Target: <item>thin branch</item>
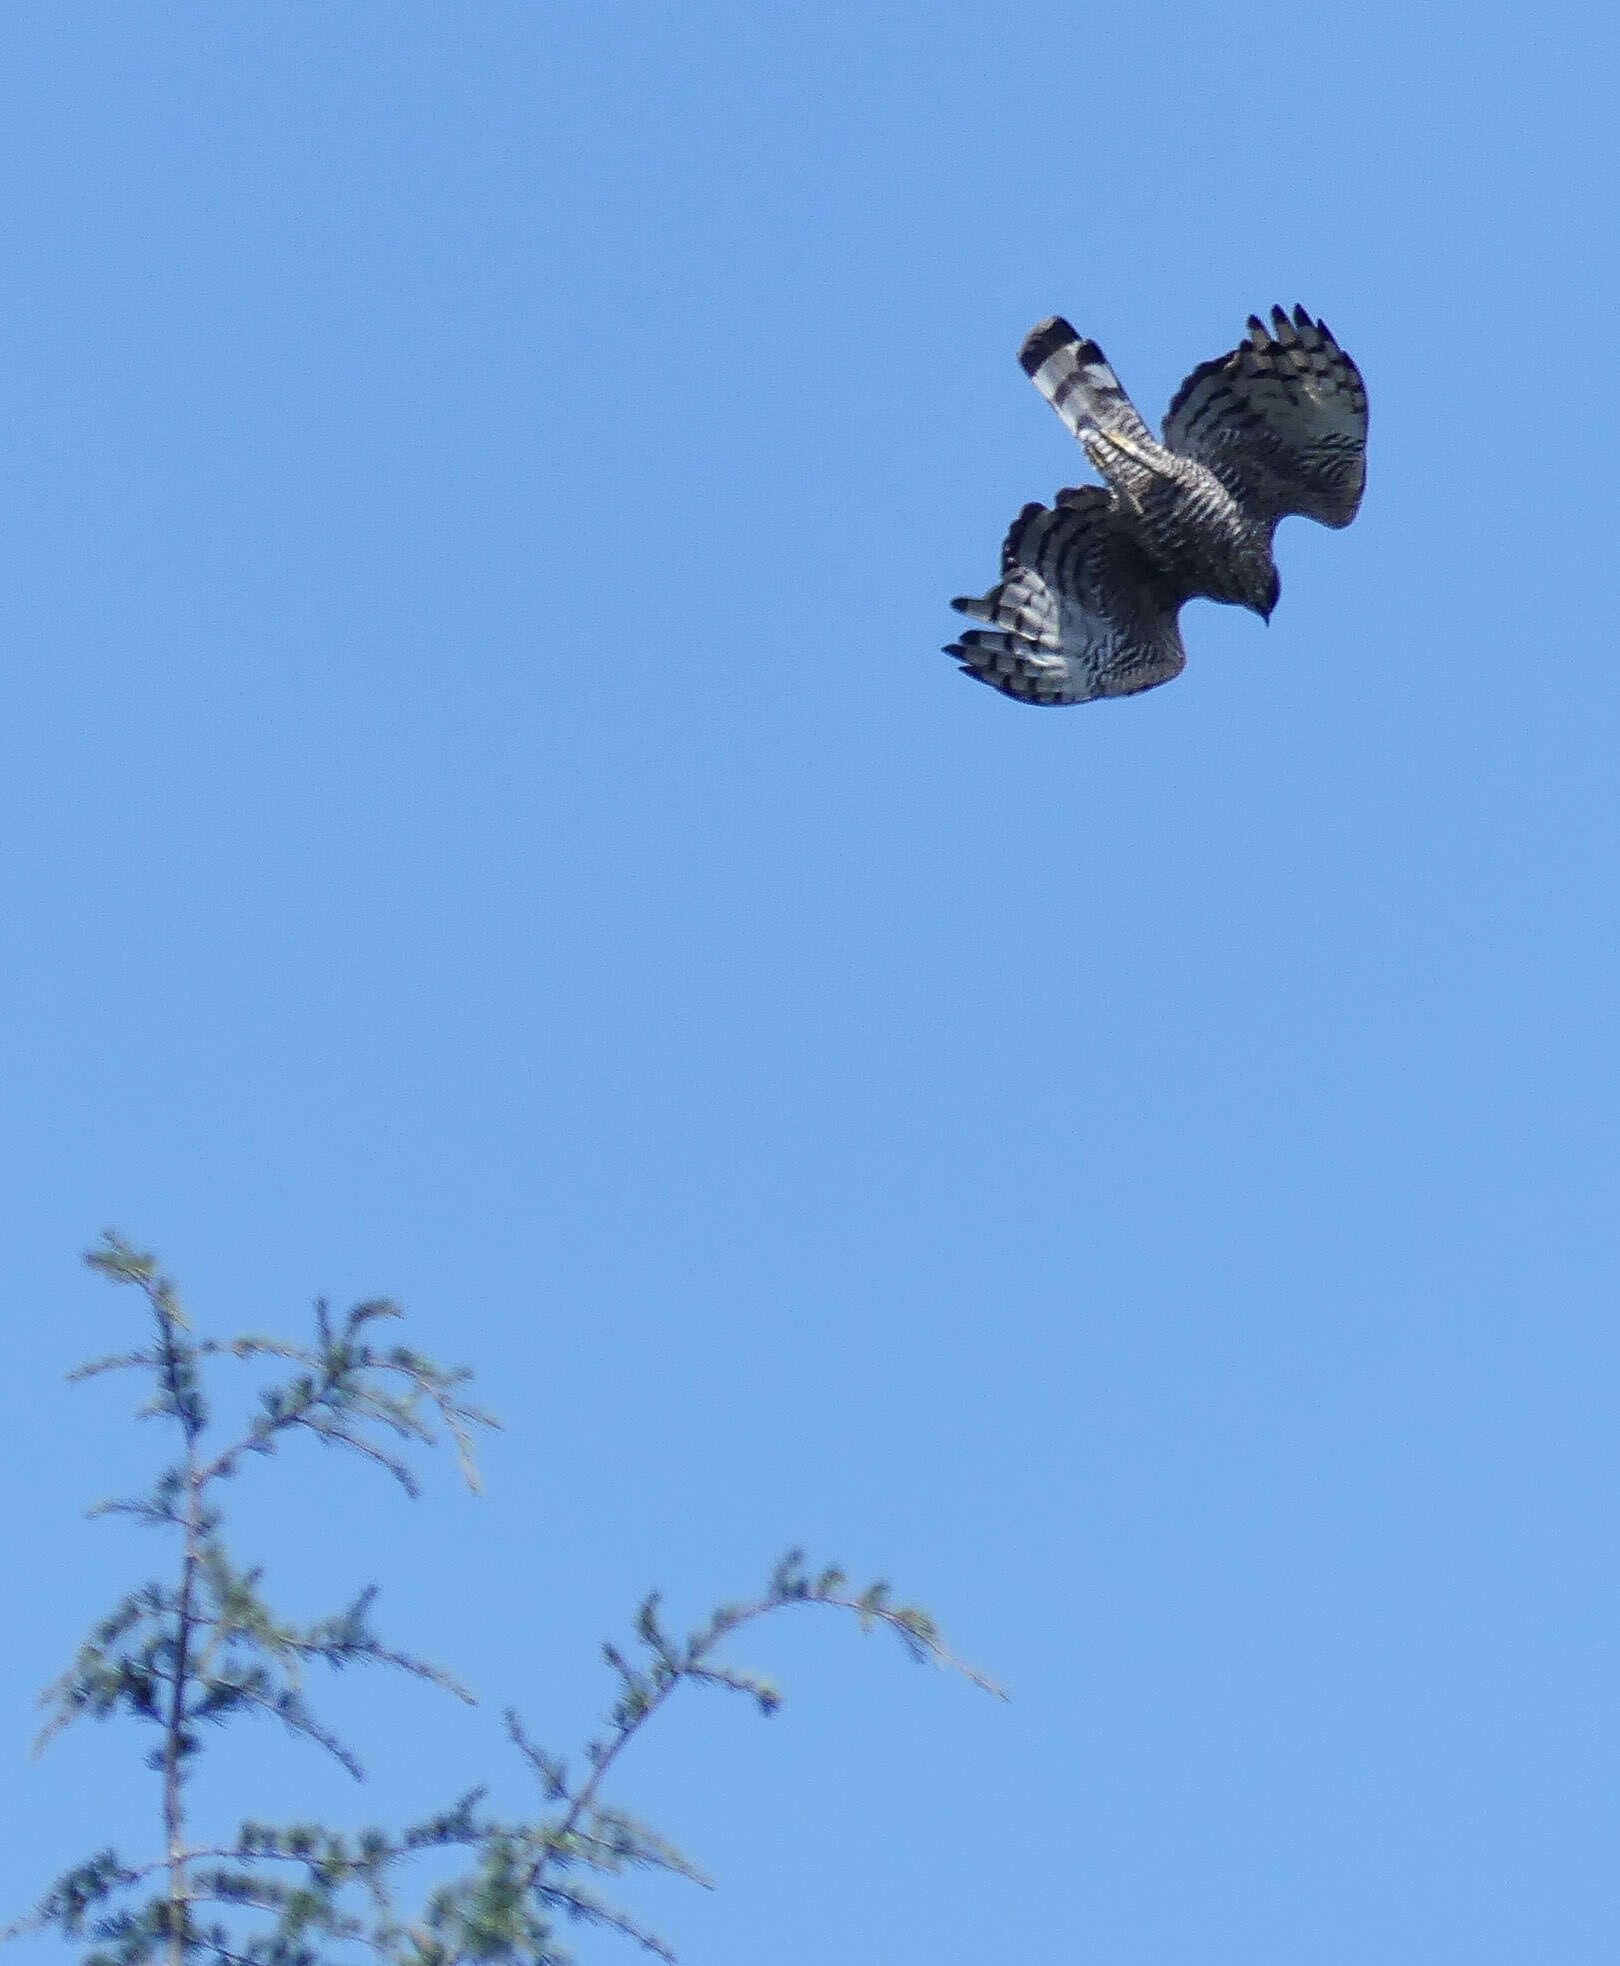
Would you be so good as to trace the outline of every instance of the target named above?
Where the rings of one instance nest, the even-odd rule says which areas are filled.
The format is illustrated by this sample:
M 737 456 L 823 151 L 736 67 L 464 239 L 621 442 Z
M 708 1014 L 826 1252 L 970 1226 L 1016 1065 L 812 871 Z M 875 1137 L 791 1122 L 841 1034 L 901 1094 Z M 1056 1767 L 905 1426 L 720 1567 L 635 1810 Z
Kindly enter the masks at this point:
M 719 1643 L 742 1626 L 790 1604 L 816 1603 L 855 1614 L 863 1624 L 882 1623 L 892 1628 L 915 1658 L 931 1657 L 996 1697 L 1006 1699 L 1003 1689 L 948 1651 L 923 1613 L 887 1605 L 883 1586 L 875 1586 L 857 1598 L 841 1590 L 842 1576 L 830 1571 L 814 1582 L 799 1572 L 800 1554 L 793 1551 L 776 1570 L 769 1590 L 755 1601 L 721 1609 L 678 1655 L 657 1627 L 656 1596 L 648 1599 L 637 1622 L 640 1635 L 656 1655 L 651 1677 L 633 1671 L 610 1644 L 603 1650 L 626 1684 L 627 1692 L 617 1707 L 612 1740 L 592 1756 L 593 1768 L 524 1875 L 524 1890 L 545 1893 L 547 1868 L 585 1837 L 580 1826 L 595 1809 L 602 1786 L 618 1758 L 685 1679 L 750 1692 L 768 1713 L 778 1704 L 774 1690 L 739 1673 L 709 1667 L 705 1662 Z M 561 1787 L 561 1771 L 529 1743 L 514 1712 L 507 1712 L 508 1733 L 548 1784 Z
M 599 1898 L 592 1892 L 580 1886 L 545 1885 L 537 1887 L 539 1896 L 551 1907 L 607 1928 L 631 1939 L 659 1958 L 675 1966 L 676 1956 L 669 1944 L 649 1928 L 642 1925 L 629 1914 Z
M 108 1372 L 122 1369 L 151 1368 L 155 1362 L 153 1355 L 146 1352 L 110 1355 L 83 1363 L 67 1372 L 65 1376 L 67 1383 L 79 1383 Z
M 230 1690 L 242 1704 L 260 1708 L 281 1721 L 292 1733 L 303 1736 L 323 1748 L 340 1763 L 356 1782 L 364 1782 L 364 1769 L 356 1756 L 333 1734 L 313 1718 L 290 1691 L 284 1694 L 281 1700 L 274 1699 L 238 1681 L 230 1683 Z
M 187 1433 L 188 1480 L 181 1590 L 176 1613 L 175 1660 L 162 1754 L 164 1827 L 168 1858 L 171 1921 L 168 1946 L 169 1966 L 184 1966 L 186 1925 L 184 1909 L 188 1872 L 183 1850 L 183 1760 L 188 1737 L 186 1731 L 186 1687 L 193 1622 L 194 1596 L 202 1542 L 200 1497 L 192 1435 Z
M 313 1377 L 295 1388 L 293 1404 L 261 1412 L 239 1437 L 220 1450 L 204 1470 L 205 1481 L 230 1471 L 244 1454 L 266 1452 L 277 1432 L 302 1426 L 323 1439 L 345 1445 L 382 1466 L 415 1498 L 419 1490 L 406 1464 L 340 1422 L 340 1407 L 358 1411 L 404 1438 L 431 1445 L 433 1432 L 411 1409 L 410 1400 L 430 1400 L 454 1443 L 462 1476 L 476 1493 L 481 1487 L 472 1447 L 471 1427 L 499 1428 L 500 1422 L 485 1410 L 457 1403 L 449 1390 L 471 1375 L 464 1371 L 444 1371 L 401 1346 L 384 1355 L 352 1342 L 352 1333 L 371 1318 L 403 1315 L 393 1304 L 376 1302 L 355 1307 L 345 1338 L 334 1341 L 324 1303 L 316 1306 L 322 1344 L 319 1351 L 255 1339 L 251 1348 L 294 1360 L 308 1367 Z M 353 1379 L 367 1373 L 402 1377 L 410 1390 L 403 1399 L 395 1399 Z
M 801 1595 L 768 1596 L 742 1608 L 734 1623 L 714 1635 L 713 1643 L 741 1624 L 796 1603 L 820 1604 L 854 1614 L 864 1624 L 878 1622 L 893 1630 L 915 1659 L 931 1658 L 943 1668 L 957 1674 L 997 1699 L 1006 1702 L 1010 1696 L 999 1684 L 952 1652 L 937 1636 L 930 1622 L 920 1628 L 914 1621 L 917 1613 L 870 1603 L 870 1592 L 860 1597 L 810 1590 Z

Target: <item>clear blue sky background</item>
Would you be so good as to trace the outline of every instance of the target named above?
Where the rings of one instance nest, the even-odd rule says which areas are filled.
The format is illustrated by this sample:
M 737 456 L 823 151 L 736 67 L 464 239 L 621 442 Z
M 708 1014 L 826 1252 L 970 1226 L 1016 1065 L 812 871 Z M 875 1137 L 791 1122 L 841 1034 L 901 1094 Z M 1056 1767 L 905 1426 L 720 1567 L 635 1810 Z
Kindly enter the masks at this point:
M 518 1802 L 493 1715 L 509 1700 L 559 1745 L 582 1735 L 607 1692 L 592 1648 L 658 1582 L 682 1619 L 752 1584 L 789 1542 L 895 1580 L 1015 1696 L 1006 1708 L 827 1621 L 785 1621 L 740 1651 L 789 1684 L 777 1721 L 695 1700 L 626 1770 L 621 1794 L 694 1850 L 722 1887 L 638 1894 L 693 1966 L 1054 1959 L 1160 1966 L 1613 1961 L 1620 1892 L 1620 1443 L 1615 1295 L 1617 759 L 1614 16 L 1596 5 L 1319 9 L 629 5 L 11 6 L 0 29 L 5 579 L 0 584 L 0 1140 L 8 1249 L 0 1881 L 8 1908 L 91 1847 L 152 1845 L 152 1784 L 114 1734 L 70 1737 L 30 1767 L 31 1694 L 156 1546 L 77 1513 L 156 1455 L 113 1384 L 68 1391 L 62 1369 L 133 1336 L 136 1309 L 74 1266 L 104 1222 L 160 1250 L 205 1323 L 296 1330 L 313 1295 L 400 1297 L 423 1345 L 473 1364 L 507 1423 L 475 1502 L 442 1470 L 415 1512 L 366 1472 L 299 1458 L 241 1483 L 242 1537 L 296 1611 L 376 1578 L 390 1634 L 461 1669 L 487 1700 L 469 1719 L 407 1686 L 334 1689 L 375 1772 L 368 1796 L 268 1735 L 250 1740 L 263 1812 L 421 1812 L 487 1771 Z M 1147 413 L 1274 299 L 1323 313 L 1366 370 L 1373 405 L 1369 495 L 1349 533 L 1286 524 L 1275 621 L 1194 603 L 1185 678 L 1128 703 L 1036 714 L 965 682 L 938 652 L 1018 505 L 1082 474 L 1082 461 L 1012 359 L 1025 328 L 1058 309 L 1101 340 Z

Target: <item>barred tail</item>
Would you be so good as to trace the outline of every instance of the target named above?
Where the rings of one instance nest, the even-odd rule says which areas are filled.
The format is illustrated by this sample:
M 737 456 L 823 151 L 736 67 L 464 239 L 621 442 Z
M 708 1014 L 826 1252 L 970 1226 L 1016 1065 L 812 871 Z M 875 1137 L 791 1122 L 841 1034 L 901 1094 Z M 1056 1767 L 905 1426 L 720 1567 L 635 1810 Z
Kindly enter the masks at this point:
M 1073 436 L 1082 441 L 1087 432 L 1108 431 L 1140 444 L 1155 442 L 1095 341 L 1081 338 L 1065 319 L 1052 316 L 1034 326 L 1018 351 L 1020 363 L 1041 394 L 1045 396 Z

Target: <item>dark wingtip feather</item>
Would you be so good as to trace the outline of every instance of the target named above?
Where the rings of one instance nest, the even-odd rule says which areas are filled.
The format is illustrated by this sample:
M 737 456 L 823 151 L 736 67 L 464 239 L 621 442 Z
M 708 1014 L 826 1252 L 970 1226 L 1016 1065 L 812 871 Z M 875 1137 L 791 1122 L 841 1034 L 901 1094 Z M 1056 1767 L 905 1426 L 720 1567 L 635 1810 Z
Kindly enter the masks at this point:
M 1002 552 L 1004 569 L 1023 564 L 1019 550 L 1031 527 L 1037 520 L 1047 514 L 1048 508 L 1037 501 L 1032 501 L 1024 506 L 1011 523 L 1004 540 Z
M 1023 506 L 1010 524 L 1006 537 L 1009 541 L 1016 535 L 1026 529 L 1033 519 L 1048 509 L 1038 501 L 1031 501 Z
M 1093 485 L 1061 488 L 1055 495 L 1053 503 L 1056 508 L 1065 509 L 1113 505 L 1113 494 L 1101 486 Z
M 1015 537 L 1020 537 L 1032 518 L 1046 509 L 1037 501 L 1033 501 L 1022 507 L 1011 523 L 1003 539 L 1000 556 L 1001 573 L 1005 576 L 1014 570 L 1018 563 L 1014 549 Z

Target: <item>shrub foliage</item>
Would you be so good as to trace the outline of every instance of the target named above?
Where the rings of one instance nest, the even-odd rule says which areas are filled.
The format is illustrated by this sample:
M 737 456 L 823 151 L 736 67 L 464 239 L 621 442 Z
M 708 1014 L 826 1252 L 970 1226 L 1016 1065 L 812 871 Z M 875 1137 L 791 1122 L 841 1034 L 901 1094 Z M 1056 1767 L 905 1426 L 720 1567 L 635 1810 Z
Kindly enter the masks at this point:
M 7 1936 L 48 1929 L 89 1948 L 85 1966 L 194 1966 L 304 1966 L 364 1952 L 396 1966 L 563 1966 L 560 1925 L 605 1927 L 670 1960 L 668 1944 L 616 1902 L 604 1881 L 636 1868 L 703 1878 L 678 1850 L 606 1794 L 620 1756 L 684 1683 L 707 1684 L 744 1695 L 768 1716 L 781 1701 L 775 1686 L 723 1657 L 724 1643 L 740 1629 L 780 1609 L 818 1604 L 893 1633 L 913 1659 L 943 1663 L 996 1691 L 946 1650 L 929 1615 L 893 1601 L 882 1582 L 857 1592 L 837 1569 L 810 1570 L 796 1551 L 779 1563 L 757 1597 L 720 1607 L 684 1638 L 665 1629 L 657 1593 L 640 1604 L 627 1645 L 602 1647 L 617 1690 L 601 1732 L 570 1760 L 534 1744 L 515 1712 L 506 1713 L 506 1735 L 533 1775 L 539 1797 L 532 1820 L 501 1821 L 476 1787 L 426 1821 L 345 1831 L 316 1822 L 272 1824 L 249 1817 L 223 1842 L 196 1841 L 188 1814 L 188 1785 L 211 1732 L 247 1714 L 269 1715 L 361 1779 L 358 1757 L 309 1702 L 309 1668 L 368 1664 L 412 1675 L 470 1703 L 473 1696 L 445 1671 L 387 1643 L 374 1627 L 372 1586 L 335 1614 L 305 1625 L 279 1616 L 262 1594 L 260 1572 L 235 1560 L 225 1540 L 222 1486 L 254 1458 L 273 1457 L 301 1433 L 374 1464 L 414 1497 L 413 1453 L 448 1438 L 467 1483 L 477 1488 L 474 1438 L 496 1421 L 465 1397 L 470 1374 L 383 1339 L 401 1311 L 386 1300 L 363 1301 L 339 1320 L 317 1303 L 312 1336 L 303 1345 L 255 1335 L 220 1340 L 194 1335 L 172 1285 L 152 1258 L 111 1234 L 85 1259 L 98 1273 L 144 1297 L 151 1334 L 143 1348 L 86 1363 L 73 1378 L 130 1370 L 151 1384 L 138 1413 L 167 1423 L 175 1454 L 143 1495 L 103 1503 L 90 1513 L 127 1516 L 171 1534 L 172 1569 L 123 1598 L 88 1633 L 68 1667 L 45 1691 L 40 1745 L 79 1718 L 130 1720 L 148 1736 L 147 1762 L 158 1778 L 156 1849 L 131 1860 L 109 1847 L 66 1871 Z M 237 1429 L 214 1423 L 206 1380 L 225 1359 L 278 1361 L 286 1376 L 260 1391 L 254 1415 Z M 464 1868 L 405 1907 L 416 1863 L 435 1850 L 464 1858 Z

